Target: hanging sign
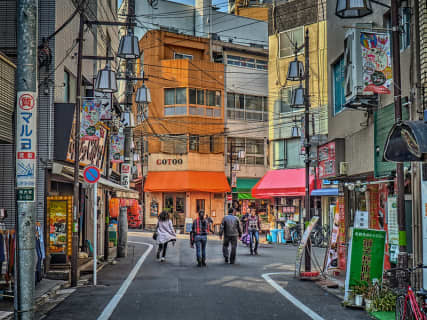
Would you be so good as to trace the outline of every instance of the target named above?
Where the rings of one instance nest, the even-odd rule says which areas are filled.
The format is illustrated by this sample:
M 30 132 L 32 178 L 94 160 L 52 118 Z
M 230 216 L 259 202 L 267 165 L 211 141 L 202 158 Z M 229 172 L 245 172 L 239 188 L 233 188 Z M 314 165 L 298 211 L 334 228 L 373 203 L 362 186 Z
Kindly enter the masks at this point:
M 124 162 L 124 140 L 125 138 L 122 131 L 117 134 L 113 135 L 111 135 L 110 140 L 110 161 L 113 163 L 120 163 Z
M 361 53 L 362 57 L 363 72 L 364 92 L 371 92 L 381 94 L 391 94 L 390 90 L 392 83 L 391 53 L 390 46 L 390 36 L 386 33 L 375 33 L 361 32 L 360 35 Z
M 34 193 L 36 182 L 37 134 L 37 97 L 36 92 L 17 92 L 17 115 L 16 146 L 16 184 L 18 195 L 18 201 L 35 201 Z
M 130 164 L 128 163 L 122 163 L 121 166 L 121 185 L 127 188 L 131 187 L 130 186 L 130 169 L 131 171 Z
M 383 273 L 384 258 L 386 235 L 385 231 L 378 230 L 353 228 L 352 235 L 349 248 L 347 269 L 345 285 L 345 301 L 348 301 L 350 289 L 355 286 L 368 285 L 374 281 L 380 283 L 381 285 Z
M 99 120 L 103 121 L 112 120 L 112 94 L 110 93 L 104 93 L 96 91 L 95 91 L 94 95 L 95 97 L 94 102 L 95 100 L 95 106 L 99 111 Z
M 81 141 L 88 140 L 99 140 L 99 132 L 97 132 L 97 125 L 99 121 L 99 110 L 96 103 L 93 99 L 84 99 L 82 103 L 81 112 L 81 116 L 80 137 Z
M 366 211 L 357 210 L 355 216 L 354 223 L 354 227 L 364 229 L 368 229 L 369 227 L 369 213 L 370 212 Z

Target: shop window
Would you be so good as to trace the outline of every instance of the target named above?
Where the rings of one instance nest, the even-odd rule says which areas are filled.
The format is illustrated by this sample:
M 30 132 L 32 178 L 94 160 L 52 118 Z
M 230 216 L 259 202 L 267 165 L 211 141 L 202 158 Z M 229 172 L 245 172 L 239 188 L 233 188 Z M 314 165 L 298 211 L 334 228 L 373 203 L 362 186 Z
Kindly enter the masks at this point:
M 197 199 L 196 202 L 196 207 L 198 213 L 201 210 L 205 210 L 205 199 Z
M 299 46 L 301 46 L 304 42 L 304 28 L 303 26 L 290 30 L 281 32 L 279 35 L 279 57 L 282 58 L 293 56 L 295 51 L 295 44 Z M 299 52 L 303 52 L 303 50 Z
M 191 135 L 189 141 L 189 149 L 190 151 L 194 151 L 198 152 L 199 150 L 199 136 L 195 135 Z

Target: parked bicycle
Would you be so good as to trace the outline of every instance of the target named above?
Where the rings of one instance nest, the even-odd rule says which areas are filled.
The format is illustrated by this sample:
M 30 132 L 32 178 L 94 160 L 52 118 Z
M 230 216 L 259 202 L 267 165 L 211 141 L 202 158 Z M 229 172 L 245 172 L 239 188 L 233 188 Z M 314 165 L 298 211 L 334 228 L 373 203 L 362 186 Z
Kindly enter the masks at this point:
M 311 235 L 311 239 L 313 246 L 318 247 L 327 247 L 329 242 L 330 232 L 329 227 L 328 225 L 325 225 L 321 226 L 317 226 L 313 231 Z
M 289 229 L 291 241 L 293 245 L 298 245 L 301 240 L 301 236 L 300 227 L 297 223 L 291 220 L 288 220 L 286 223 L 286 227 Z
M 396 299 L 396 311 L 395 309 L 396 320 L 427 320 L 427 291 L 422 290 L 415 292 L 409 283 L 405 293 L 398 295 Z M 407 272 L 410 276 L 415 270 L 423 268 L 427 268 L 427 266 L 420 265 L 413 268 L 394 268 L 387 270 L 387 272 L 402 271 Z M 422 300 L 421 306 L 417 301 L 417 297 Z

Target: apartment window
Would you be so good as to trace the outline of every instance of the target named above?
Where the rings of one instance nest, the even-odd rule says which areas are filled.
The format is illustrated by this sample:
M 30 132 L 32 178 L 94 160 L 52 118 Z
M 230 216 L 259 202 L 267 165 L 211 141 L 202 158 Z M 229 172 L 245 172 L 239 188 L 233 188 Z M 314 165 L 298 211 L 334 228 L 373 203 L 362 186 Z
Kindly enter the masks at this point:
M 201 89 L 196 89 L 190 88 L 189 91 L 189 103 L 192 104 L 204 105 L 205 99 L 204 100 L 205 90 Z
M 187 142 L 188 138 L 187 135 L 169 135 L 167 139 L 161 141 L 161 152 L 171 154 L 186 154 L 187 152 Z
M 190 135 L 189 142 L 189 149 L 190 151 L 194 151 L 198 152 L 199 150 L 199 136 L 195 135 Z
M 289 139 L 285 140 L 286 144 L 286 156 L 287 154 L 286 168 L 300 168 L 304 167 L 304 161 L 302 156 L 301 155 L 301 140 L 298 138 L 294 139 Z
M 268 110 L 267 97 L 248 95 L 233 93 L 227 93 L 227 110 L 228 118 L 234 120 L 262 121 L 268 120 Z
M 233 163 L 238 163 L 244 165 L 264 165 L 264 139 L 239 138 L 228 138 L 228 146 L 227 150 L 228 154 L 227 159 L 229 164 L 230 160 L 231 145 L 233 145 Z M 238 157 L 239 151 L 243 151 L 244 157 Z
M 187 88 L 169 88 L 164 90 L 164 105 L 165 103 L 164 112 L 164 116 L 183 115 L 187 115 Z
M 70 74 L 68 71 L 64 71 L 64 101 L 65 103 L 69 103 L 70 101 Z
M 227 64 L 237 66 L 249 68 L 263 70 L 267 70 L 268 63 L 267 60 L 263 60 L 245 57 L 233 55 L 227 55 Z
M 186 115 L 214 117 L 222 117 L 221 109 L 217 108 L 221 106 L 221 91 L 211 91 L 203 89 L 189 88 L 168 88 L 164 90 L 164 116 L 182 115 Z M 190 105 L 187 112 L 187 94 L 188 96 L 188 101 Z M 206 108 L 206 106 L 214 107 L 216 108 Z
M 345 105 L 345 94 L 344 90 L 345 80 L 344 73 L 345 69 L 344 64 L 344 56 L 341 56 L 332 66 L 332 71 L 333 77 L 332 81 L 333 99 L 333 114 L 335 115 L 342 111 Z
M 295 52 L 295 44 L 299 46 L 303 45 L 304 39 L 304 27 L 299 27 L 294 29 L 286 31 L 281 32 L 279 36 L 279 57 L 282 58 L 293 56 Z M 300 53 L 302 52 L 304 51 L 300 51 Z
M 215 106 L 220 107 L 221 105 L 221 95 L 220 91 L 211 91 L 207 90 L 206 93 L 207 106 Z
M 410 12 L 410 8 L 400 8 L 400 24 L 401 28 L 400 37 L 400 50 L 404 50 L 410 47 L 410 18 L 411 17 Z
M 201 210 L 205 210 L 205 199 L 196 199 L 196 207 L 198 213 Z
M 210 150 L 211 153 L 215 152 L 215 141 L 214 137 L 215 138 L 214 136 L 210 136 L 209 138 Z
M 273 168 L 276 169 L 281 169 L 285 168 L 286 161 L 285 146 L 285 141 L 283 140 L 276 140 L 272 142 L 273 144 Z
M 175 51 L 174 55 L 174 59 L 182 59 L 193 60 L 193 55 L 191 55 L 180 53 L 176 53 Z

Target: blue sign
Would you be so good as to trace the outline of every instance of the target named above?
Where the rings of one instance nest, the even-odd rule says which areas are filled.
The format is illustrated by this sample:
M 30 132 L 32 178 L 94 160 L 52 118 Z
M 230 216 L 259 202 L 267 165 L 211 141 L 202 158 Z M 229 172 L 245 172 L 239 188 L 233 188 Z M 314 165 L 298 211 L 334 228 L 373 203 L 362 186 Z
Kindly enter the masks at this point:
M 94 166 L 88 166 L 90 167 L 86 167 L 83 173 L 84 178 L 87 183 L 96 183 L 100 178 L 100 172 L 98 168 Z

